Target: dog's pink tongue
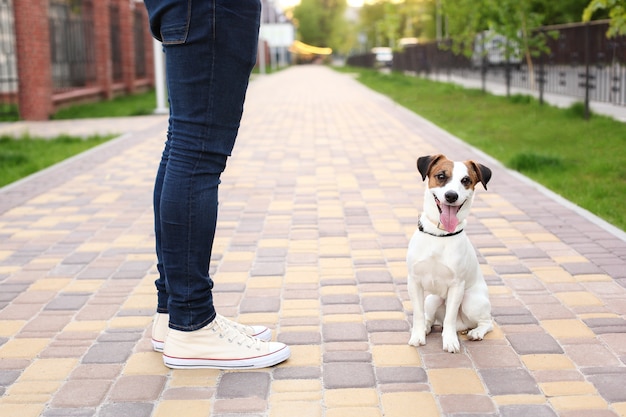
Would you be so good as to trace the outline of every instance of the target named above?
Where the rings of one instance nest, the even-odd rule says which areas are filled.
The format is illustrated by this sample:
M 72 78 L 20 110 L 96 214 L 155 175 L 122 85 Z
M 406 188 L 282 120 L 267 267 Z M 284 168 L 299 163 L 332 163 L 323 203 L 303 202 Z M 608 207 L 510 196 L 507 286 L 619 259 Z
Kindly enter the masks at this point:
M 441 204 L 441 208 L 440 221 L 446 231 L 450 233 L 454 232 L 459 223 L 457 216 L 460 206 L 452 206 L 445 204 Z

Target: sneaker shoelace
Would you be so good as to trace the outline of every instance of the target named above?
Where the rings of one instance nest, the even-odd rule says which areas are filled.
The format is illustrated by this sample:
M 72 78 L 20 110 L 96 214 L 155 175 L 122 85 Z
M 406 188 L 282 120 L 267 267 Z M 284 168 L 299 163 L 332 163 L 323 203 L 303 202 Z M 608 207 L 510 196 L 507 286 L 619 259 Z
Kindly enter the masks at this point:
M 236 343 L 240 346 L 244 345 L 248 348 L 255 349 L 260 351 L 263 342 L 260 340 L 253 337 L 249 336 L 230 324 L 225 320 L 219 316 L 216 316 L 216 322 L 217 326 L 212 327 L 214 331 L 219 332 L 219 336 L 227 339 L 231 343 Z
M 254 329 L 250 326 L 248 326 L 235 322 L 224 317 L 219 314 L 217 314 L 217 318 L 223 322 L 225 324 L 239 331 L 247 334 L 250 335 L 254 333 Z

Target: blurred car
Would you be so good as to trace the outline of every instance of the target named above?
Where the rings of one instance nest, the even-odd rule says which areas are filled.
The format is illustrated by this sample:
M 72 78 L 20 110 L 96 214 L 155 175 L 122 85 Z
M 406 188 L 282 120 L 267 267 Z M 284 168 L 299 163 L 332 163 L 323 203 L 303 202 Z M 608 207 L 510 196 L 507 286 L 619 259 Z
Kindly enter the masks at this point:
M 371 51 L 375 56 L 375 63 L 377 67 L 391 67 L 393 60 L 393 53 L 391 48 L 387 47 L 374 47 Z

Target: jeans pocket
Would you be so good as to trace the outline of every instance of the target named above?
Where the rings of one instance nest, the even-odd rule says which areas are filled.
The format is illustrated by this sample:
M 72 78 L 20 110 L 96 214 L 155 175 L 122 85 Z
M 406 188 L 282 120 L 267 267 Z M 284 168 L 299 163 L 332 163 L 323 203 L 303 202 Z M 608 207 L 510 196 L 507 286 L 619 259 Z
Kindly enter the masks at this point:
M 191 17 L 192 0 L 160 0 L 162 1 L 147 0 L 145 3 L 149 13 L 151 30 L 155 38 L 166 45 L 173 45 L 185 43 L 188 35 Z

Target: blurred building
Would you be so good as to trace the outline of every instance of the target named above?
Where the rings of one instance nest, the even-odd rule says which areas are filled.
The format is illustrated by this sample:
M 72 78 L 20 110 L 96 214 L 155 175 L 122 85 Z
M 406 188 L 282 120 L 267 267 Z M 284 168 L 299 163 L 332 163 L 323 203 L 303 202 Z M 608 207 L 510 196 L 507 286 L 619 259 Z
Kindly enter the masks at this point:
M 79 102 L 108 99 L 118 95 L 129 94 L 153 87 L 154 83 L 153 52 L 146 11 L 142 1 L 132 0 L 0 0 L 0 113 L 10 111 L 17 105 L 20 118 L 27 120 L 45 120 L 61 106 Z

